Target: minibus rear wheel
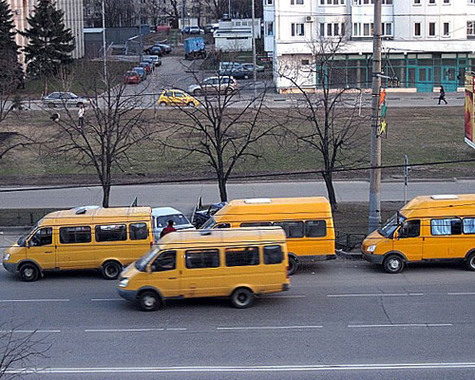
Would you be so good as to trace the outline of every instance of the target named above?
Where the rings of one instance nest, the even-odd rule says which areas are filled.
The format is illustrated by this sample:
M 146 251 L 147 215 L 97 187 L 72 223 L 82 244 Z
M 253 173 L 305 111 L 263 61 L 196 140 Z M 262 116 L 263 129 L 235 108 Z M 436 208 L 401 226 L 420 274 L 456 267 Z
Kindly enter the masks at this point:
M 38 267 L 35 264 L 31 263 L 24 263 L 19 269 L 19 273 L 22 280 L 22 281 L 29 282 L 37 281 L 40 275 L 40 271 Z
M 473 271 L 475 271 L 475 252 L 472 252 L 468 257 L 466 261 L 466 265 L 468 270 Z
M 400 256 L 396 254 L 393 254 L 386 257 L 383 263 L 383 268 L 385 272 L 393 274 L 398 273 L 402 271 L 404 267 L 404 261 L 401 256 Z
M 102 266 L 102 274 L 104 278 L 108 280 L 112 280 L 117 279 L 117 278 L 122 270 L 122 268 L 121 264 L 116 261 L 106 261 Z
M 231 298 L 231 302 L 234 307 L 241 309 L 249 307 L 253 302 L 254 300 L 254 296 L 253 292 L 246 288 L 240 287 L 242 288 L 238 288 L 232 293 Z
M 161 306 L 161 300 L 158 294 L 155 292 L 151 290 L 146 290 L 142 292 L 141 292 L 138 297 L 138 301 L 141 309 L 144 311 L 154 311 L 158 310 Z
M 298 261 L 296 257 L 292 255 L 289 255 L 289 264 L 288 275 L 292 275 L 296 273 L 299 265 Z

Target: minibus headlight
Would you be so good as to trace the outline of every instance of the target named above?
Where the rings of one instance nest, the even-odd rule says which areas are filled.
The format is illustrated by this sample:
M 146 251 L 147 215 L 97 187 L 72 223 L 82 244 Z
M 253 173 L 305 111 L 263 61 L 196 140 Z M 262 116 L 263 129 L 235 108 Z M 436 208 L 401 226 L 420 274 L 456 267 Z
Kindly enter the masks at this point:
M 376 245 L 370 245 L 369 247 L 368 245 L 367 252 L 369 253 L 373 253 L 375 251 L 376 247 Z
M 119 285 L 117 286 L 122 287 L 127 287 L 129 280 L 129 278 L 123 278 L 119 281 Z
M 3 259 L 3 261 L 8 261 L 10 259 L 11 255 L 10 253 L 5 253 Z

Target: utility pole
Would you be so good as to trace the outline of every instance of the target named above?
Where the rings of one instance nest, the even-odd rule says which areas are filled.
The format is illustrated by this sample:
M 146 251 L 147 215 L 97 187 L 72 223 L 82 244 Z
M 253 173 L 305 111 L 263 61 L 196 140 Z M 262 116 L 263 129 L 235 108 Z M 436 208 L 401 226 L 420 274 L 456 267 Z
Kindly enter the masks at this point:
M 102 35 L 103 41 L 103 64 L 104 82 L 107 83 L 107 53 L 106 32 L 105 11 L 105 0 L 102 0 L 102 5 L 101 3 L 102 10 L 102 25 L 103 31 Z
M 369 233 L 380 227 L 381 221 L 381 138 L 379 128 L 379 107 L 381 80 L 381 36 L 382 32 L 381 17 L 381 6 L 382 0 L 374 0 L 374 28 L 373 43 L 372 96 L 372 105 L 371 128 L 370 134 L 371 138 L 370 143 L 370 183 L 369 206 Z
M 252 33 L 252 41 L 253 71 L 253 80 L 254 96 L 254 100 L 255 102 L 257 98 L 256 79 L 257 81 L 256 63 L 256 51 L 255 30 L 255 0 L 252 0 L 251 3 L 252 11 L 251 9 L 252 21 L 251 31 Z

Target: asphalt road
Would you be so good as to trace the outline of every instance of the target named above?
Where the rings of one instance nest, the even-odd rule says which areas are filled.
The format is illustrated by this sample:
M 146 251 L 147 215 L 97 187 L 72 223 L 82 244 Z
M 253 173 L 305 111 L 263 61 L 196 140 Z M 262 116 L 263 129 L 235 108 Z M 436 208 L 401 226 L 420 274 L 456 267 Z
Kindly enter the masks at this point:
M 259 298 L 251 308 L 243 310 L 233 309 L 225 299 L 202 299 L 171 302 L 159 312 L 143 313 L 116 295 L 114 282 L 104 281 L 96 272 L 74 272 L 49 274 L 37 283 L 23 283 L 2 269 L 0 273 L 0 314 L 4 329 L 19 328 L 18 336 L 37 328 L 37 337 L 52 345 L 45 358 L 34 359 L 30 365 L 37 373 L 30 376 L 34 379 L 312 379 L 475 379 L 475 344 L 473 338 L 475 323 L 475 277 L 458 264 L 425 264 L 411 265 L 400 275 L 385 274 L 378 267 L 365 262 L 340 259 L 307 266 L 292 279 L 292 288 L 288 292 Z

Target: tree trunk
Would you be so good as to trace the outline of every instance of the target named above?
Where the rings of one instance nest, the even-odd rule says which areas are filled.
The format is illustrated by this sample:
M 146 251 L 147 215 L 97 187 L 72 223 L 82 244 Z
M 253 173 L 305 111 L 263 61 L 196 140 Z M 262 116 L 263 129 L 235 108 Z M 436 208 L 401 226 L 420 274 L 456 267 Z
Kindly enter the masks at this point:
M 226 179 L 222 178 L 218 178 L 218 184 L 220 195 L 221 202 L 227 202 L 227 194 L 226 183 Z
M 110 183 L 106 184 L 102 184 L 103 192 L 103 196 L 102 207 L 107 208 L 109 207 L 110 193 L 111 187 Z
M 337 211 L 337 202 L 336 198 L 335 191 L 332 179 L 332 174 L 333 173 L 324 171 L 322 174 L 327 189 L 327 193 L 331 207 L 333 212 Z

